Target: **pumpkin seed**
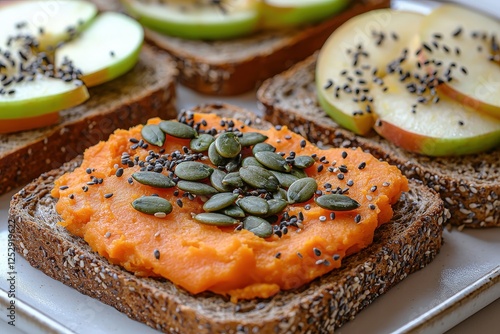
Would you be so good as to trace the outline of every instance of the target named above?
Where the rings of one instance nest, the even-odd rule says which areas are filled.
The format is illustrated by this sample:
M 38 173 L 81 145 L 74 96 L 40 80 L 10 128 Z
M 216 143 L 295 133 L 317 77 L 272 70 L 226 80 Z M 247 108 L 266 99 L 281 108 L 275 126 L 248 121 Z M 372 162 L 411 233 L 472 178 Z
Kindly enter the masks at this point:
M 219 169 L 214 169 L 214 170 L 210 177 L 210 181 L 212 186 L 220 192 L 227 192 L 231 190 L 231 187 L 227 186 L 222 183 L 222 181 L 226 175 L 227 174 L 223 171 Z
M 235 158 L 234 158 L 226 164 L 225 168 L 228 173 L 234 172 L 238 170 L 240 166 L 241 160 L 241 154 L 240 154 Z
M 252 156 L 244 158 L 241 164 L 242 167 L 252 166 L 265 167 L 260 163 L 259 163 L 255 157 L 250 157 Z
M 229 173 L 223 178 L 222 183 L 225 186 L 229 186 L 235 188 L 239 188 L 244 186 L 244 184 L 243 180 L 242 180 L 239 172 L 231 172 L 233 173 Z
M 324 195 L 315 198 L 315 202 L 322 208 L 334 211 L 349 211 L 357 208 L 361 205 L 356 201 L 347 196 L 338 194 L 330 194 Z
M 138 182 L 142 184 L 158 188 L 170 188 L 175 186 L 175 182 L 169 177 L 163 174 L 155 172 L 149 171 L 143 171 L 139 172 L 132 173 L 132 177 Z
M 215 142 L 211 143 L 208 150 L 208 155 L 209 159 L 214 165 L 219 166 L 224 166 L 231 160 L 223 157 L 217 152 Z
M 169 214 L 173 208 L 170 202 L 163 198 L 156 196 L 145 196 L 138 198 L 132 202 L 133 208 L 138 211 L 147 214 L 154 215 L 160 212 L 160 213 Z
M 188 192 L 192 194 L 203 196 L 209 196 L 218 193 L 216 189 L 209 185 L 203 183 L 191 181 L 186 181 L 182 180 L 177 183 L 177 187 L 181 190 Z
M 225 132 L 218 136 L 215 141 L 215 147 L 217 151 L 222 157 L 227 158 L 233 158 L 237 156 L 241 151 L 241 145 L 237 137 L 234 133 L 230 132 Z
M 251 215 L 262 216 L 267 215 L 269 211 L 269 206 L 268 202 L 264 199 L 256 196 L 248 196 L 244 197 L 237 201 L 237 205 L 241 207 L 244 211 Z
M 273 198 L 276 199 L 280 199 L 287 200 L 287 191 L 285 189 L 281 188 L 280 188 L 275 192 L 273 194 Z
M 311 199 L 316 191 L 318 186 L 315 179 L 309 177 L 301 179 L 294 182 L 289 188 L 287 194 L 287 199 L 290 204 L 306 202 Z
M 144 126 L 141 131 L 141 134 L 145 141 L 153 145 L 158 146 L 163 146 L 165 141 L 165 133 L 161 131 L 160 127 L 158 125 L 154 124 L 150 124 Z
M 160 129 L 167 134 L 173 136 L 177 138 L 188 139 L 192 139 L 197 137 L 197 131 L 190 126 L 183 123 L 178 122 L 174 121 L 162 121 L 159 125 Z
M 285 172 L 290 172 L 291 167 L 284 158 L 280 155 L 276 153 L 268 151 L 262 151 L 260 152 L 255 152 L 254 156 L 261 164 L 268 168 L 276 171 Z
M 238 220 L 232 217 L 222 214 L 209 212 L 211 213 L 203 213 L 197 214 L 193 216 L 193 219 L 200 223 L 216 226 L 229 226 L 238 224 L 239 222 Z
M 255 156 L 255 153 L 265 151 L 275 152 L 276 150 L 276 148 L 270 144 L 266 143 L 258 143 L 253 147 L 252 152 Z
M 223 209 L 231 205 L 235 202 L 238 197 L 238 194 L 234 194 L 230 192 L 227 192 L 223 193 L 219 193 L 212 196 L 208 201 L 204 203 L 203 208 L 205 211 L 209 212 L 218 211 Z
M 253 216 L 249 216 L 243 220 L 243 228 L 253 233 L 257 236 L 262 238 L 266 238 L 271 236 L 273 234 L 273 230 L 272 226 L 269 222 L 264 219 L 257 217 Z
M 290 174 L 300 179 L 305 178 L 308 176 L 304 170 L 295 168 L 292 168 L 291 172 L 290 170 Z
M 211 143 L 215 141 L 215 139 L 212 135 L 208 134 L 201 134 L 196 138 L 192 139 L 190 142 L 190 148 L 193 152 L 197 152 L 198 153 L 207 151 Z
M 237 218 L 241 218 L 245 217 L 245 212 L 237 205 L 230 205 L 219 212 L 221 213 L 231 217 Z
M 279 182 L 277 178 L 269 171 L 261 167 L 253 166 L 249 166 L 247 167 L 243 167 L 239 169 L 240 176 L 244 182 L 253 187 L 259 189 L 264 189 L 268 191 L 276 191 L 279 186 Z
M 275 171 L 270 171 L 278 180 L 281 186 L 285 188 L 289 188 L 293 182 L 294 182 L 299 179 L 299 178 L 287 173 L 283 173 Z
M 268 137 L 260 133 L 256 132 L 249 132 L 247 133 L 243 133 L 241 137 L 238 138 L 240 143 L 242 147 L 247 147 L 255 145 L 259 143 L 261 143 L 268 139 Z
M 186 161 L 179 164 L 175 167 L 175 174 L 181 179 L 191 181 L 195 181 L 204 179 L 208 177 L 212 174 L 214 169 L 207 165 L 200 162 L 194 161 Z
M 314 158 L 313 158 L 310 156 L 296 156 L 294 160 L 294 167 L 301 169 L 304 169 L 312 166 L 315 162 Z
M 286 200 L 284 199 L 272 199 L 267 201 L 269 208 L 268 215 L 275 215 L 280 213 L 286 208 L 288 204 Z

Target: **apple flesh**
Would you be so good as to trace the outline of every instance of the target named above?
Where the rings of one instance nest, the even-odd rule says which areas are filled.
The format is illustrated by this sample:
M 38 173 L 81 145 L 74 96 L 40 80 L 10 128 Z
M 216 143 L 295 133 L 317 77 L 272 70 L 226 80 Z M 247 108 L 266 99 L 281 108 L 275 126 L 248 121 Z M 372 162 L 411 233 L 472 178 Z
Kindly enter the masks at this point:
M 259 5 L 257 1 L 253 0 L 235 0 L 226 6 L 224 2 L 220 4 L 215 4 L 211 1 L 200 2 L 190 1 L 169 1 L 168 3 L 146 2 L 135 0 L 122 0 L 122 2 L 129 13 L 136 17 L 141 24 L 148 28 L 167 35 L 189 39 L 196 39 L 215 40 L 233 38 L 249 34 L 257 29 L 259 22 Z
M 456 5 L 448 4 L 438 7 L 423 19 L 420 31 L 420 38 L 431 50 L 424 49 L 422 54 L 427 60 L 440 62 L 440 67 L 434 66 L 431 71 L 438 71 L 438 75 L 445 77 L 445 83 L 439 86 L 439 92 L 461 103 L 478 111 L 489 114 L 500 119 L 500 63 L 494 59 L 500 56 L 498 49 L 500 44 L 500 23 L 492 18 Z
M 341 11 L 349 5 L 350 0 L 310 0 L 306 1 L 300 0 L 265 0 L 262 4 L 262 9 L 261 9 L 263 25 L 266 28 L 283 28 L 296 26 L 308 23 L 314 23 L 325 19 Z
M 400 147 L 409 151 L 431 156 L 447 156 L 471 154 L 486 151 L 500 145 L 500 120 L 490 116 L 465 107 L 461 104 L 443 96 L 437 103 L 418 104 L 415 108 L 416 102 L 415 95 L 409 93 L 404 84 L 394 75 L 389 75 L 384 78 L 385 84 L 388 89 L 384 92 L 380 87 L 375 87 L 373 92 L 376 97 L 374 101 L 374 110 L 378 119 L 374 128 L 380 135 Z
M 53 50 L 59 43 L 70 39 L 72 35 L 84 29 L 88 23 L 94 18 L 97 13 L 97 9 L 95 5 L 87 1 L 76 0 L 70 1 L 50 1 L 30 0 L 28 1 L 13 1 L 0 7 L 0 20 L 2 27 L 0 30 L 0 47 L 5 46 L 9 37 L 20 34 L 28 34 L 36 37 L 39 43 L 39 49 L 44 50 Z
M 375 120 L 372 113 L 373 106 L 372 101 L 374 97 L 371 93 L 371 88 L 380 84 L 379 80 L 385 75 L 388 63 L 393 59 L 398 59 L 417 32 L 422 16 L 416 13 L 395 11 L 388 9 L 382 9 L 369 12 L 355 17 L 334 31 L 319 53 L 316 70 L 316 84 L 319 103 L 329 116 L 333 118 L 338 124 L 358 134 L 366 134 L 371 131 Z
M 67 60 L 71 60 L 73 65 L 83 73 L 81 79 L 87 87 L 98 85 L 116 78 L 122 75 L 131 69 L 137 62 L 143 41 L 143 29 L 136 21 L 122 14 L 107 12 L 98 16 L 86 30 L 79 36 L 56 50 L 56 58 L 55 62 L 57 67 L 63 66 Z

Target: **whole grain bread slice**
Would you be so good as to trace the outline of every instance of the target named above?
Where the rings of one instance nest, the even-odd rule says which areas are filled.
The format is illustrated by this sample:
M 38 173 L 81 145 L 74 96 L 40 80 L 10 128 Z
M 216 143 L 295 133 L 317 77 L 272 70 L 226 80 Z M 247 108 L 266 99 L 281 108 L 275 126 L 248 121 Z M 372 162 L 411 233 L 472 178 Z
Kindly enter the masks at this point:
M 353 2 L 343 12 L 321 23 L 305 27 L 276 31 L 264 31 L 245 37 L 222 41 L 208 41 L 180 39 L 160 34 L 149 29 L 145 29 L 145 37 L 148 42 L 169 53 L 176 62 L 180 72 L 179 79 L 182 84 L 196 91 L 207 94 L 224 95 L 236 95 L 255 89 L 263 80 L 283 71 L 295 63 L 305 58 L 319 49 L 334 30 L 349 19 L 364 12 L 375 9 L 390 7 L 390 0 L 362 0 Z M 92 0 L 102 10 L 123 11 L 118 0 Z
M 385 224 L 377 230 L 373 245 L 345 259 L 342 267 L 331 272 L 296 290 L 282 292 L 271 298 L 263 300 L 241 301 L 235 304 L 223 297 L 211 293 L 191 294 L 167 280 L 140 278 L 112 264 L 91 250 L 82 239 L 71 235 L 57 223 L 61 220 L 54 207 L 56 200 L 50 196 L 54 180 L 63 173 L 74 169 L 82 161 L 78 158 L 58 168 L 42 175 L 13 196 L 9 213 L 9 220 L 15 227 L 15 242 L 18 252 L 34 266 L 53 278 L 84 293 L 116 308 L 130 317 L 161 331 L 175 333 L 330 333 L 353 318 L 357 313 L 408 275 L 426 266 L 439 252 L 442 242 L 442 230 L 447 213 L 438 195 L 418 181 L 410 181 L 410 191 L 404 194 L 394 208 L 395 214 L 390 223 Z M 270 123 L 262 122 L 247 111 L 229 105 L 208 105 L 194 109 L 195 112 L 214 112 L 224 116 L 253 121 L 253 126 L 270 127 Z
M 301 134 L 313 142 L 344 147 L 359 146 L 373 154 L 398 166 L 407 177 L 419 179 L 440 194 L 452 216 L 448 223 L 460 227 L 487 227 L 500 226 L 500 148 L 489 152 L 461 157 L 443 157 L 433 158 L 411 153 L 399 148 L 374 133 L 366 137 L 359 136 L 342 128 L 331 119 L 318 104 L 315 83 L 315 71 L 317 55 L 313 55 L 290 69 L 264 82 L 256 95 L 268 121 L 286 125 L 292 130 Z
M 141 52 L 140 59 L 136 66 L 128 73 L 110 82 L 88 89 L 91 97 L 84 104 L 60 112 L 60 123 L 48 127 L 10 134 L 0 134 L 0 194 L 27 183 L 44 172 L 60 166 L 83 152 L 85 148 L 95 144 L 101 140 L 105 140 L 116 128 L 128 128 L 157 115 L 164 118 L 171 118 L 176 117 L 176 98 L 175 86 L 177 74 L 174 63 L 166 56 L 154 52 L 151 47 L 145 46 Z

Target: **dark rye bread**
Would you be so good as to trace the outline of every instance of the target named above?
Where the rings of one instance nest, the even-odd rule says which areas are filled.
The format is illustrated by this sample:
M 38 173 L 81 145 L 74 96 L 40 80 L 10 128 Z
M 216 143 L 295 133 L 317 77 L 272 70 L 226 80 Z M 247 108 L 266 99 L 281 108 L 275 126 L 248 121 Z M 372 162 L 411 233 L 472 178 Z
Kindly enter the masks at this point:
M 301 134 L 313 142 L 345 147 L 359 146 L 373 154 L 398 166 L 407 177 L 419 179 L 440 194 L 452 216 L 448 223 L 460 227 L 487 227 L 500 226 L 500 148 L 490 152 L 462 157 L 448 157 L 432 158 L 410 153 L 399 148 L 375 134 L 365 137 L 358 136 L 342 128 L 329 117 L 319 105 L 316 97 L 315 76 L 316 59 L 317 55 L 313 55 L 287 71 L 268 80 L 258 90 L 258 99 L 268 121 L 286 125 L 292 130 Z
M 60 219 L 54 208 L 55 201 L 50 195 L 54 179 L 63 173 L 72 170 L 81 162 L 78 158 L 62 167 L 44 174 L 32 182 L 14 196 L 10 206 L 9 219 L 15 226 L 15 240 L 17 251 L 35 267 L 57 280 L 118 309 L 132 318 L 164 332 L 183 333 L 329 333 L 353 318 L 358 312 L 409 274 L 424 267 L 436 256 L 442 243 L 442 229 L 446 216 L 443 203 L 435 193 L 416 181 L 411 181 L 409 190 L 395 206 L 395 215 L 391 222 L 384 225 L 376 232 L 374 244 L 357 254 L 348 257 L 341 268 L 333 271 L 294 291 L 285 291 L 267 300 L 242 301 L 235 305 L 221 296 L 210 293 L 203 293 L 195 296 L 165 280 L 140 278 L 110 263 L 104 258 L 93 252 L 82 239 L 71 235 L 57 223 Z M 253 126 L 268 127 L 269 123 L 260 123 L 253 114 L 231 106 L 223 105 L 212 105 L 196 108 L 196 112 L 215 112 L 221 115 L 253 120 Z
M 181 39 L 163 35 L 147 29 L 144 36 L 148 42 L 169 53 L 176 62 L 180 72 L 179 79 L 182 84 L 194 90 L 205 94 L 226 95 L 237 95 L 251 90 L 257 87 L 259 83 L 268 78 L 283 71 L 298 61 L 307 57 L 319 49 L 334 30 L 349 19 L 364 12 L 374 9 L 390 7 L 390 0 L 362 0 L 353 2 L 350 6 L 341 13 L 321 23 L 306 27 L 277 31 L 260 32 L 247 37 L 221 41 L 206 41 Z M 122 10 L 117 0 L 92 0 L 102 10 L 111 10 L 118 11 Z
M 10 134 L 0 134 L 0 194 L 27 183 L 44 172 L 60 166 L 83 152 L 85 148 L 95 144 L 101 140 L 105 140 L 117 128 L 128 128 L 155 116 L 166 118 L 176 117 L 175 103 L 176 99 L 175 85 L 177 73 L 173 63 L 167 56 L 156 53 L 149 47 L 145 46 L 141 52 L 140 59 L 137 65 L 128 73 L 110 82 L 89 89 L 90 97 L 84 104 L 60 112 L 60 122 L 52 126 L 30 131 L 26 131 Z

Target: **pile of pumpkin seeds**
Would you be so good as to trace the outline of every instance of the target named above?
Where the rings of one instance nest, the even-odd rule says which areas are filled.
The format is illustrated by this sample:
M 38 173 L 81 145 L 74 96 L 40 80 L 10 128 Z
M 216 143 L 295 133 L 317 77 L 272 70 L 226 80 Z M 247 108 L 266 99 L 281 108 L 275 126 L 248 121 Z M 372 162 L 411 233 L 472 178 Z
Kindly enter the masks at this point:
M 265 142 L 269 137 L 257 132 L 241 132 L 233 127 L 220 131 L 203 131 L 181 121 L 163 121 L 156 125 L 145 125 L 140 133 L 147 143 L 156 146 L 163 146 L 168 135 L 178 138 L 190 140 L 189 149 L 185 147 L 185 152 L 197 154 L 198 160 L 209 160 L 216 168 L 195 159 L 176 161 L 175 168 L 168 176 L 156 171 L 142 170 L 133 174 L 133 179 L 142 184 L 158 188 L 176 187 L 186 193 L 207 198 L 203 206 L 204 213 L 192 214 L 194 220 L 203 224 L 218 226 L 236 226 L 236 230 L 246 229 L 263 238 L 269 237 L 274 233 L 281 237 L 283 231 L 271 224 L 277 221 L 278 215 L 283 214 L 284 218 L 289 218 L 287 212 L 283 213 L 287 205 L 307 202 L 313 198 L 320 207 L 334 211 L 343 211 L 357 209 L 360 205 L 348 196 L 341 194 L 322 194 L 316 197 L 318 186 L 315 180 L 306 174 L 305 169 L 314 165 L 315 160 L 312 156 L 299 155 L 286 158 L 277 152 L 275 147 Z M 165 199 L 155 196 L 145 196 L 133 201 L 132 206 L 138 211 L 159 217 L 163 217 L 172 211 L 172 205 Z M 252 153 L 243 158 L 242 150 Z

